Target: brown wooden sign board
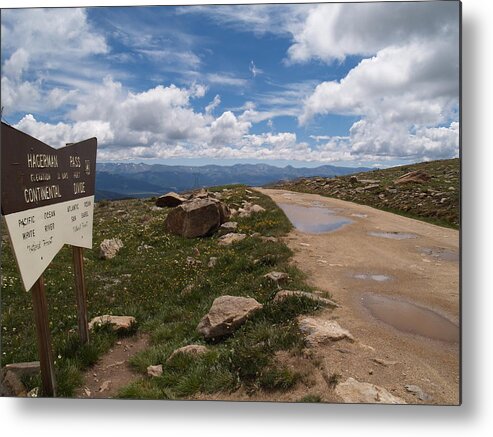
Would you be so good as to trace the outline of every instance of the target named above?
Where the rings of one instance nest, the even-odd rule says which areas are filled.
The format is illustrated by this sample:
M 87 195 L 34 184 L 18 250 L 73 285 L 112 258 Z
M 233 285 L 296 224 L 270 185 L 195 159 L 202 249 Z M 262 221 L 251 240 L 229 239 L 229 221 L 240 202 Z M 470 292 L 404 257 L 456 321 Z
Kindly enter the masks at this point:
M 44 143 L 2 122 L 1 129 L 1 209 L 6 221 L 14 252 L 25 288 L 29 290 L 64 244 L 88 248 L 92 247 L 92 228 L 94 201 L 97 139 L 93 138 L 59 149 L 55 149 Z
M 86 291 L 84 282 L 82 247 L 92 248 L 92 238 L 97 140 L 93 138 L 60 149 L 56 149 L 2 122 L 1 127 L 1 211 L 5 218 L 14 253 L 25 289 L 32 292 L 42 379 L 43 395 L 56 396 L 54 368 L 48 319 L 48 308 L 42 273 L 64 244 L 72 244 L 73 250 L 79 332 L 82 343 L 88 342 Z

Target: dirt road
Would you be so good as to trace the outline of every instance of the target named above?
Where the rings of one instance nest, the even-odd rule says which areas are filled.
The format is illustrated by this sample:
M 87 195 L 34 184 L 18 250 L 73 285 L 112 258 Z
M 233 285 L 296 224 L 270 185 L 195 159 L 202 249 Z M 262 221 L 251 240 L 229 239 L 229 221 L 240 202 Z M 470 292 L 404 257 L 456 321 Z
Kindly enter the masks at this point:
M 290 205 L 315 208 L 307 211 L 307 221 L 322 208 L 329 208 L 335 214 L 351 221 L 334 231 L 323 233 L 310 233 L 293 230 L 285 240 L 294 253 L 294 263 L 308 275 L 309 283 L 319 289 L 329 292 L 342 308 L 320 313 L 317 317 L 337 320 L 342 327 L 350 331 L 356 341 L 320 347 L 316 352 L 317 358 L 327 375 L 337 375 L 341 382 L 349 377 L 381 386 L 410 403 L 459 404 L 459 261 L 459 232 L 345 201 L 315 195 L 268 189 L 258 189 L 282 206 Z M 341 401 L 333 393 L 322 397 L 328 401 Z M 407 385 L 418 386 L 422 393 L 406 390 Z

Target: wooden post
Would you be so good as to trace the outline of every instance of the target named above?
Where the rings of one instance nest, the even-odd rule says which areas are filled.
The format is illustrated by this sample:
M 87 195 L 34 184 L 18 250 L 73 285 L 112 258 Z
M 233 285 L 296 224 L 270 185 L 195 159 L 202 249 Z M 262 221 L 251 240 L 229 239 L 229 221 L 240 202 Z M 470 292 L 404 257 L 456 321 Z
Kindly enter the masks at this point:
M 44 396 L 51 397 L 56 396 L 55 379 L 54 365 L 51 344 L 51 335 L 50 335 L 46 295 L 44 285 L 43 276 L 40 276 L 31 289 L 32 294 L 36 328 L 38 345 L 38 350 L 42 380 L 42 392 Z
M 82 344 L 88 343 L 89 339 L 88 319 L 87 308 L 87 295 L 84 277 L 83 250 L 81 247 L 72 246 L 73 252 L 73 259 L 75 279 L 75 285 L 77 308 L 77 313 L 79 337 Z

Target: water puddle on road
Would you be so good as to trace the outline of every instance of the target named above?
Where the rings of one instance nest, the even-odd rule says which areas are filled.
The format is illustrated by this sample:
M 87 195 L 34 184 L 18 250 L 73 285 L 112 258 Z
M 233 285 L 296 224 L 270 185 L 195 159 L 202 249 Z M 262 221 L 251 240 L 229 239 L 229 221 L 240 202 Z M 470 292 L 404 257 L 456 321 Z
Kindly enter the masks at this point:
M 456 252 L 448 249 L 442 248 L 421 248 L 421 254 L 429 256 L 436 258 L 437 260 L 444 261 L 459 262 L 459 254 Z
M 318 207 L 309 207 L 291 204 L 279 203 L 279 207 L 283 210 L 288 218 L 297 229 L 303 232 L 310 233 L 322 233 L 335 231 L 345 225 L 352 223 L 352 220 L 334 213 L 334 211 L 328 208 Z
M 385 275 L 381 274 L 356 274 L 353 276 L 355 279 L 366 280 L 371 280 L 379 282 L 382 282 L 387 281 L 391 279 L 390 276 Z
M 400 232 L 392 232 L 374 231 L 370 231 L 372 232 L 368 232 L 368 235 L 376 237 L 391 239 L 401 240 L 406 239 L 412 239 L 417 238 L 416 234 Z
M 371 293 L 367 293 L 362 296 L 361 301 L 362 305 L 367 309 L 374 318 L 391 326 L 400 331 L 418 335 L 432 339 L 446 342 L 455 343 L 459 341 L 459 327 L 441 315 L 433 311 L 408 302 Z

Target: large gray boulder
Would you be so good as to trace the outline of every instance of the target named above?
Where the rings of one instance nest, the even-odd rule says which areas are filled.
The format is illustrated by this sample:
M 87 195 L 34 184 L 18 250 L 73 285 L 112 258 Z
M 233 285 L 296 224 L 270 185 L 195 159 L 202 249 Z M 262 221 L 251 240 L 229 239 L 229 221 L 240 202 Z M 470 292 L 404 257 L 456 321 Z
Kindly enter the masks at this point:
M 197 331 L 207 339 L 222 337 L 232 333 L 240 326 L 247 321 L 248 318 L 264 306 L 252 298 L 239 297 L 226 295 L 215 299 L 208 313 L 201 320 L 197 327 Z
M 209 235 L 216 231 L 229 217 L 229 211 L 226 205 L 208 198 L 202 199 L 194 199 L 183 204 L 173 209 L 169 212 L 165 222 L 165 226 L 167 231 L 173 234 L 183 236 L 187 238 L 195 238 Z
M 161 208 L 164 207 L 176 207 L 180 205 L 185 202 L 186 199 L 183 197 L 174 192 L 170 192 L 166 194 L 159 197 L 158 198 L 155 203 L 156 206 Z

